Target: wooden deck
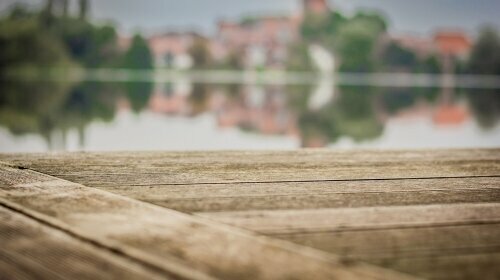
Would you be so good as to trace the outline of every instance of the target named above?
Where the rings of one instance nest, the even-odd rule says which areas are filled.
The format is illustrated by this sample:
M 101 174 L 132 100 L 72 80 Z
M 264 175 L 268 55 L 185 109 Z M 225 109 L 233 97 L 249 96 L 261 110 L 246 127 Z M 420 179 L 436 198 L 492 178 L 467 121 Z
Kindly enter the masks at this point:
M 500 149 L 478 149 L 474 150 L 365 151 L 304 150 L 289 152 L 162 152 L 11 154 L 0 154 L 0 279 L 316 279 L 500 279 Z

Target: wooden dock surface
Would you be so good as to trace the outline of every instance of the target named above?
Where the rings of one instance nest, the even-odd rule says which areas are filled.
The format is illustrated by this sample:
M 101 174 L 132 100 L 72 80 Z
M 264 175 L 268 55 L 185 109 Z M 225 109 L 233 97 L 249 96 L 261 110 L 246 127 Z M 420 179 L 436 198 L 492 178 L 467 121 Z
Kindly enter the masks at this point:
M 0 279 L 422 279 L 500 279 L 500 149 L 385 151 L 351 151 L 307 150 L 272 152 L 257 151 L 197 152 L 145 152 L 0 154 Z

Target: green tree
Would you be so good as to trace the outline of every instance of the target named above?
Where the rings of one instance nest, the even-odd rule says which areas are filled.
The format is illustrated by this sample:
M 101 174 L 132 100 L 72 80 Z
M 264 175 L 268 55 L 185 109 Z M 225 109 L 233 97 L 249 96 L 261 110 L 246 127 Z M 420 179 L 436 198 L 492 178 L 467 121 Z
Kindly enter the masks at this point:
M 115 28 L 109 25 L 99 26 L 92 25 L 88 22 L 75 18 L 67 18 L 56 19 L 50 30 L 61 40 L 66 47 L 70 55 L 77 61 L 86 67 L 92 67 L 111 66 L 117 63 L 119 52 L 117 45 L 117 36 Z
M 148 104 L 150 98 L 152 94 L 153 84 L 150 82 L 127 82 L 124 86 L 125 92 L 128 99 L 131 105 L 131 109 L 136 113 L 141 112 Z
M 386 32 L 387 24 L 384 17 L 376 13 L 359 13 L 348 19 L 338 12 L 331 12 L 320 16 L 307 13 L 301 26 L 301 34 L 306 44 L 312 42 L 319 43 L 334 53 L 341 61 L 340 69 L 344 71 L 358 71 L 365 72 L 374 70 L 375 64 L 373 56 L 375 46 L 381 35 Z
M 419 72 L 424 73 L 437 74 L 442 72 L 441 67 L 441 65 L 438 58 L 435 54 L 431 54 L 425 58 L 420 62 L 419 69 L 418 67 Z
M 470 90 L 464 94 L 469 101 L 469 105 L 473 112 L 478 123 L 483 129 L 490 129 L 494 128 L 500 119 L 500 93 L 498 89 L 479 89 L 477 90 Z
M 5 69 L 13 67 L 38 66 L 53 66 L 71 62 L 63 45 L 56 37 L 42 28 L 37 22 L 36 18 L 32 17 L 17 17 L 4 19 L 0 20 L 0 69 Z
M 153 66 L 153 61 L 152 57 L 151 52 L 147 43 L 140 35 L 137 34 L 133 37 L 131 45 L 127 51 L 124 56 L 124 61 L 122 66 L 127 68 L 134 69 L 151 69 Z
M 340 71 L 357 72 L 368 72 L 374 70 L 375 65 L 373 57 L 375 45 L 379 37 L 383 31 L 378 24 L 373 24 L 369 19 L 362 18 L 356 19 L 352 19 L 340 27 L 337 38 L 336 45 L 336 52 L 340 57 L 341 62 Z
M 301 34 L 305 41 L 310 42 L 314 42 L 326 44 L 326 45 L 330 43 L 337 33 L 338 28 L 347 20 L 341 13 L 334 11 L 336 12 L 331 12 L 324 15 L 318 15 L 310 13 L 306 13 L 303 21 L 301 27 Z
M 48 0 L 41 11 L 31 11 L 19 5 L 14 6 L 10 13 L 5 17 L 0 19 L 1 25 L 0 29 L 1 35 L 7 42 L 1 46 L 4 51 L 0 56 L 9 61 L 9 65 L 19 64 L 25 61 L 31 61 L 31 65 L 45 66 L 58 64 L 61 59 L 68 58 L 86 67 L 110 67 L 118 64 L 120 54 L 117 44 L 117 35 L 114 27 L 107 25 L 102 26 L 92 24 L 83 19 L 77 18 L 66 14 L 67 0 Z
M 485 74 L 500 75 L 500 39 L 498 34 L 496 30 L 491 27 L 484 27 L 480 33 L 479 38 L 473 47 L 470 57 L 469 62 L 469 72 L 476 74 Z
M 386 32 L 387 25 L 383 17 L 375 13 L 358 13 L 351 18 L 346 20 L 343 24 L 339 26 L 337 32 L 333 45 L 335 52 L 340 59 L 341 63 L 340 67 L 340 71 L 365 72 L 371 71 L 375 69 L 374 50 L 381 35 Z
M 388 71 L 402 70 L 413 71 L 418 67 L 418 59 L 415 53 L 401 46 L 395 42 L 390 42 L 383 50 L 380 56 L 382 69 Z
M 87 19 L 88 13 L 90 9 L 90 5 L 88 0 L 79 0 L 79 15 L 80 19 Z

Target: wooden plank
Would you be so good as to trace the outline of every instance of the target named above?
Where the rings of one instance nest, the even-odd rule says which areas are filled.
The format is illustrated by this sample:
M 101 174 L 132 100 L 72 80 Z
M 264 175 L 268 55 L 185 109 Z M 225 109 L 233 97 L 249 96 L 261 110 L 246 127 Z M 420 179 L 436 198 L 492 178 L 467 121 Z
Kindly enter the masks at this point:
M 468 280 L 472 279 L 491 280 L 495 280 L 499 279 L 500 273 L 500 252 L 488 254 L 465 254 L 436 257 L 406 258 L 397 258 L 390 261 L 390 266 L 388 261 L 374 262 L 387 267 L 394 267 L 401 271 L 415 274 L 425 279 L 447 279 Z
M 375 260 L 383 261 L 393 259 L 423 257 L 434 257 L 464 254 L 500 252 L 500 223 L 486 224 L 418 227 L 406 228 L 394 228 L 363 230 L 352 230 L 312 232 L 280 234 L 275 234 L 271 236 L 286 239 L 293 242 L 349 257 L 373 262 Z
M 301 210 L 248 211 L 203 213 L 197 214 L 218 221 L 246 228 L 303 245 L 313 247 L 352 259 L 364 261 L 396 270 L 432 279 L 497 279 L 500 273 L 500 203 L 483 203 L 481 204 L 462 204 L 415 206 L 378 207 Z
M 465 204 L 454 204 L 407 206 L 373 207 L 327 209 L 286 210 L 260 211 L 256 210 L 224 212 L 202 212 L 197 215 L 228 224 L 267 234 L 280 234 L 302 232 L 334 231 L 393 228 L 405 228 L 469 224 L 500 223 L 500 203 L 485 203 Z
M 99 188 L 121 195 L 126 196 L 184 212 L 225 211 L 291 209 L 322 208 L 356 207 L 402 205 L 477 202 L 500 202 L 500 178 L 483 178 L 420 179 L 414 179 L 362 181 L 339 181 L 299 182 L 232 184 L 177 185 L 147 186 L 127 186 L 119 185 Z
M 24 155 L 1 155 L 0 159 L 45 173 L 73 181 L 93 186 L 138 185 L 158 185 L 181 184 L 247 182 L 304 181 L 405 178 L 500 176 L 500 149 L 457 150 L 388 151 L 354 151 L 304 150 L 289 152 L 148 152 L 132 153 L 75 153 Z
M 116 278 L 139 279 L 165 279 L 165 277 L 147 270 L 139 265 L 118 255 L 97 248 L 79 240 L 65 233 L 39 223 L 23 215 L 0 206 L 0 254 L 0 279 L 107 279 Z
M 357 262 L 346 262 L 337 256 L 291 243 L 259 236 L 247 231 L 219 224 L 200 218 L 119 196 L 100 190 L 48 176 L 41 175 L 29 170 L 22 170 L 3 165 L 0 180 L 0 198 L 25 212 L 57 227 L 62 228 L 86 240 L 92 240 L 102 246 L 107 246 L 131 258 L 174 275 L 187 278 L 201 278 L 205 275 L 225 279 L 242 279 L 271 278 L 275 279 L 300 278 L 329 279 L 333 278 L 352 279 L 366 278 L 381 279 L 404 278 L 409 276 L 385 269 Z M 24 182 L 17 185 L 17 181 Z

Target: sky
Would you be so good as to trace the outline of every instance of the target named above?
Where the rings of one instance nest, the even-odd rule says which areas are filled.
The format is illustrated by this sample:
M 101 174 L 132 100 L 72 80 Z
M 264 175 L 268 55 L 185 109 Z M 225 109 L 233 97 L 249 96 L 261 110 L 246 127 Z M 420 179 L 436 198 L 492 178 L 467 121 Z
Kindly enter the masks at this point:
M 153 33 L 168 30 L 191 30 L 209 34 L 215 31 L 216 23 L 218 19 L 232 19 L 236 20 L 246 15 L 285 15 L 299 12 L 301 8 L 301 0 L 180 0 L 91 0 L 91 16 L 94 21 L 115 23 L 122 32 L 129 34 L 138 31 Z M 329 0 L 331 6 L 347 14 L 351 14 L 360 9 L 375 9 L 385 14 L 389 20 L 391 33 L 412 33 L 424 35 L 432 34 L 436 29 L 463 29 L 473 35 L 483 24 L 490 24 L 500 29 L 500 17 L 498 13 L 500 6 L 500 0 L 354 0 Z M 4 11 L 14 3 L 27 3 L 34 6 L 43 4 L 45 0 L 1 0 L 0 5 L 0 11 Z M 73 0 L 73 7 L 78 2 Z

